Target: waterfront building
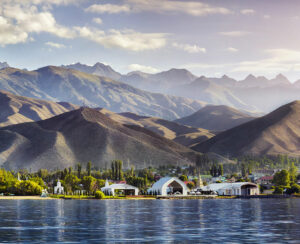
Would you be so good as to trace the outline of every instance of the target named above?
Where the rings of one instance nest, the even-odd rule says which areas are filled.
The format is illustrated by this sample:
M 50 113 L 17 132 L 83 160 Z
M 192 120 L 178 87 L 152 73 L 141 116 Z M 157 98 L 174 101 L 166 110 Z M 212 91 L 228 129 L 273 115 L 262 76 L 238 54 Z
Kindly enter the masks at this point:
M 164 177 L 154 183 L 150 189 L 148 189 L 148 194 L 152 194 L 164 196 L 175 194 L 182 195 L 187 195 L 188 189 L 184 182 L 179 179 L 180 178 L 174 177 Z
M 121 194 L 128 195 L 138 195 L 139 191 L 139 190 L 137 187 L 126 184 L 115 184 L 109 185 L 108 181 L 106 180 L 105 186 L 101 188 L 101 191 L 106 195 L 110 195 L 115 196 L 116 192 L 120 192 Z
M 234 195 L 240 196 L 259 195 L 259 189 L 258 185 L 255 184 L 250 182 L 236 182 L 234 183 L 216 183 L 205 186 L 200 190 L 205 191 L 211 191 L 215 192 L 219 195 L 235 196 Z
M 64 194 L 64 188 L 61 184 L 60 179 L 59 181 L 58 179 L 57 184 L 54 188 L 54 194 Z

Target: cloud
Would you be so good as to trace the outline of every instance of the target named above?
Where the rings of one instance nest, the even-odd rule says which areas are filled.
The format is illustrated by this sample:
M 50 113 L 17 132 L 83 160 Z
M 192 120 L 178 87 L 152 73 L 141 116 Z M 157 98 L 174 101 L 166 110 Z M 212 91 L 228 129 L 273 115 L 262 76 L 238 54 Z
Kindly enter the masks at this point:
M 137 64 L 130 64 L 128 67 L 129 70 L 132 71 L 139 71 L 147 73 L 156 73 L 160 72 L 160 70 L 150 66 L 148 66 Z
M 93 22 L 98 24 L 102 24 L 103 22 L 101 18 L 93 18 Z
M 46 42 L 45 45 L 47 45 L 51 47 L 58 48 L 59 49 L 67 47 L 66 46 L 62 44 L 58 43 L 50 42 Z
M 235 37 L 239 37 L 244 36 L 250 34 L 250 32 L 244 31 L 231 31 L 227 32 L 220 32 L 219 34 L 224 36 Z
M 5 18 L 1 16 L 0 17 L 0 34 L 1 32 L 0 39 L 0 45 L 3 46 L 10 44 L 24 43 L 25 42 L 28 40 L 28 34 L 20 28 L 17 26 L 15 26 L 9 21 Z
M 251 9 L 243 9 L 239 12 L 241 12 L 241 14 L 247 15 L 251 15 L 255 13 L 255 10 Z
M 232 47 L 228 47 L 227 50 L 227 51 L 232 52 L 238 52 L 238 49 Z
M 174 47 L 185 51 L 189 53 L 206 53 L 206 49 L 202 47 L 197 46 L 199 45 L 182 44 L 180 44 L 175 42 L 171 45 Z
M 140 12 L 145 12 L 168 13 L 181 13 L 190 15 L 195 16 L 204 16 L 214 14 L 222 14 L 224 15 L 233 13 L 229 9 L 222 7 L 216 7 L 209 4 L 203 3 L 197 1 L 161 0 L 123 0 L 124 4 L 120 5 L 110 4 L 96 4 L 92 5 L 85 10 L 87 11 L 97 13 L 105 13 L 112 14 L 124 12 L 128 13 L 131 12 L 137 13 Z
M 247 60 L 240 62 L 235 62 L 231 63 L 229 62 L 216 64 L 198 63 L 192 63 L 182 66 L 182 68 L 190 69 L 208 73 L 214 72 L 222 70 L 226 70 L 226 73 L 243 73 L 248 74 L 250 73 L 266 75 L 272 75 L 276 74 L 280 72 L 295 72 L 300 71 L 300 51 L 296 50 L 286 49 L 268 49 L 263 51 L 267 56 L 266 58 L 255 60 Z
M 117 48 L 132 51 L 136 51 L 153 50 L 161 48 L 166 45 L 167 40 L 166 38 L 167 34 L 163 33 L 145 33 L 137 32 L 133 30 L 116 30 L 112 29 L 107 32 L 101 30 L 95 29 L 91 29 L 87 27 L 75 27 L 75 30 L 78 32 L 79 36 L 88 39 L 97 43 L 107 48 Z
M 58 24 L 52 14 L 48 11 L 39 11 L 36 6 L 23 6 L 19 5 L 3 4 L 0 9 L 0 14 L 1 18 L 0 25 L 0 31 L 1 35 L 0 40 L 0 45 L 4 46 L 5 45 L 12 44 L 23 43 L 31 39 L 30 34 L 35 33 L 46 32 L 62 38 L 72 38 L 75 36 L 75 32 L 73 30 Z
M 264 15 L 263 18 L 266 19 L 270 19 L 272 17 L 269 15 Z
M 123 12 L 130 12 L 130 6 L 128 5 L 124 5 L 106 4 L 95 4 L 85 9 L 85 11 L 95 13 L 99 13 L 101 14 L 106 13 L 111 14 L 115 14 Z

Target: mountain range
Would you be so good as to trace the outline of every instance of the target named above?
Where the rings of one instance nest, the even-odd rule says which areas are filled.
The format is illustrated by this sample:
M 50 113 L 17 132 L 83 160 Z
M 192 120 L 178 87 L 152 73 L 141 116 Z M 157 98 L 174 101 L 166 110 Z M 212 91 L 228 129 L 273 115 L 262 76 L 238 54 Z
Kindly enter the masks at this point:
M 133 165 L 138 168 L 142 167 L 164 165 L 168 164 L 181 165 L 192 164 L 200 154 L 188 148 L 176 143 L 142 127 L 135 125 L 124 125 L 113 120 L 95 109 L 85 108 L 80 108 L 48 119 L 35 122 L 24 123 L 0 128 L 0 162 L 2 166 L 8 169 L 16 169 L 25 168 L 35 170 L 42 168 L 53 169 L 74 166 L 77 162 L 86 163 L 91 160 L 95 166 L 103 168 L 110 165 L 111 160 L 120 159 L 124 161 L 124 164 Z
M 256 118 L 248 114 L 239 110 L 223 105 L 207 105 L 191 115 L 175 120 L 174 122 L 198 128 L 201 128 L 214 131 L 223 131 L 247 122 L 252 120 Z
M 271 79 L 261 76 L 257 77 L 251 74 L 247 76 L 244 80 L 236 80 L 225 75 L 219 78 L 209 77 L 202 76 L 198 77 L 194 75 L 189 71 L 185 69 L 169 69 L 171 70 L 161 72 L 154 74 L 148 74 L 137 70 L 121 76 L 118 80 L 144 90 L 185 97 L 216 105 L 225 105 L 240 109 L 263 113 L 268 113 L 280 106 L 293 101 L 299 99 L 300 84 L 300 80 L 293 84 L 284 76 L 280 74 Z M 97 74 L 105 76 L 107 72 L 101 73 L 99 69 Z M 73 69 L 80 69 L 80 65 L 72 66 Z M 120 76 L 120 73 L 114 71 L 116 73 Z M 115 74 L 113 77 L 116 78 Z
M 68 102 L 80 106 L 84 105 L 92 107 L 104 107 L 114 112 L 131 112 L 143 115 L 154 116 L 172 120 L 193 113 L 206 104 L 203 102 L 186 98 L 167 95 L 156 93 L 152 93 L 141 90 L 124 83 L 112 80 L 110 78 L 94 75 L 71 69 L 52 66 L 47 66 L 34 71 L 28 71 L 12 68 L 5 68 L 0 70 L 0 88 L 18 95 L 47 100 Z
M 223 132 L 208 140 L 193 147 L 193 149 L 202 152 L 212 152 L 223 155 L 227 155 L 232 157 L 244 155 L 259 155 L 259 156 L 284 154 L 300 157 L 300 101 L 295 101 L 285 105 L 266 115 Z
M 15 95 L 9 92 L 0 89 L 0 127 L 20 123 L 36 121 L 45 119 L 70 111 L 79 107 L 69 103 L 58 103 L 44 100 L 36 99 L 20 96 Z

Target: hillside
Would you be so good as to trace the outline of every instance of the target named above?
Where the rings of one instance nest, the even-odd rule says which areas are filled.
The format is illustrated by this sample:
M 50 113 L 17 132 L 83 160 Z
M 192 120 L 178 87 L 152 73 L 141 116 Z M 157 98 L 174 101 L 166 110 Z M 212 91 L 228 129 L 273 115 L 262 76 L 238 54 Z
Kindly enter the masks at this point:
M 160 117 L 171 120 L 193 113 L 202 107 L 205 103 L 187 98 L 171 96 L 156 93 L 152 93 L 137 89 L 129 85 L 106 78 L 81 72 L 76 70 L 52 66 L 48 66 L 34 71 L 26 71 L 12 68 L 0 69 L 0 89 L 6 90 L 18 95 L 41 99 L 56 101 L 63 101 L 82 106 L 86 105 L 90 107 L 104 107 L 114 112 L 131 112 L 144 115 Z
M 221 133 L 209 140 L 194 147 L 194 149 L 203 152 L 212 152 L 223 155 L 235 156 L 246 155 L 268 155 L 287 154 L 291 156 L 300 156 L 300 101 L 294 101 L 294 102 L 287 104 L 264 116 Z
M 112 120 L 104 114 L 93 109 L 83 108 L 56 116 L 46 120 L 21 124 L 0 128 L 0 158 L 1 166 L 11 169 L 30 168 L 33 170 L 37 170 L 41 168 L 53 169 L 74 166 L 77 162 L 85 163 L 91 160 L 96 167 L 109 167 L 111 160 L 115 159 L 119 159 L 123 160 L 125 166 L 134 165 L 138 168 L 154 165 L 171 164 L 179 165 L 188 164 L 195 160 L 197 153 L 183 146 L 154 133 L 144 128 L 133 125 L 124 125 Z
M 14 95 L 14 94 L 1 90 L 0 91 L 0 127 L 8 125 L 21 123 L 41 120 L 49 118 L 66 112 L 77 108 L 79 107 L 68 103 L 63 103 L 59 104 L 54 102 L 37 99 Z
M 185 125 L 188 125 L 193 127 L 202 128 L 214 131 L 221 131 L 229 129 L 249 121 L 255 118 L 236 109 L 223 105 L 216 106 L 212 105 L 208 105 L 195 113 L 189 116 L 179 119 L 175 120 L 175 122 Z
M 166 138 L 174 141 L 185 146 L 192 146 L 196 144 L 204 141 L 214 136 L 213 132 L 200 128 L 195 128 L 188 126 L 183 125 L 170 121 L 164 120 L 159 118 L 151 117 L 141 116 L 131 113 L 120 113 L 118 118 L 114 115 L 108 115 L 113 119 L 123 123 L 130 124 L 136 124 L 147 129 L 152 131 Z M 126 117 L 127 121 L 124 119 Z
M 63 65 L 60 67 L 72 69 L 87 73 L 91 74 L 106 77 L 115 80 L 119 80 L 121 76 L 121 74 L 112 69 L 109 65 L 106 65 L 102 63 L 98 62 L 92 66 L 82 64 L 78 62 L 78 63 L 67 65 Z

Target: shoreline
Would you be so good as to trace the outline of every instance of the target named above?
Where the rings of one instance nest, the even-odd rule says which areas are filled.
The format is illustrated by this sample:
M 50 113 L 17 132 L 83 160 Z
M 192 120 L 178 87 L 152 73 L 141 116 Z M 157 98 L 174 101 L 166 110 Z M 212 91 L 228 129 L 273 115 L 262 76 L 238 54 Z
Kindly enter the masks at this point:
M 68 197 L 66 198 L 62 197 L 60 198 L 54 197 L 26 196 L 0 196 L 0 200 L 190 200 L 211 199 L 209 200 L 216 199 L 295 199 L 300 198 L 300 197 L 296 195 L 297 196 L 291 195 L 292 196 L 282 195 L 259 195 L 255 196 L 242 197 L 238 196 L 182 196 L 172 197 L 168 196 L 148 197 L 135 197 L 113 198 L 98 199 L 92 198 L 76 198 Z

